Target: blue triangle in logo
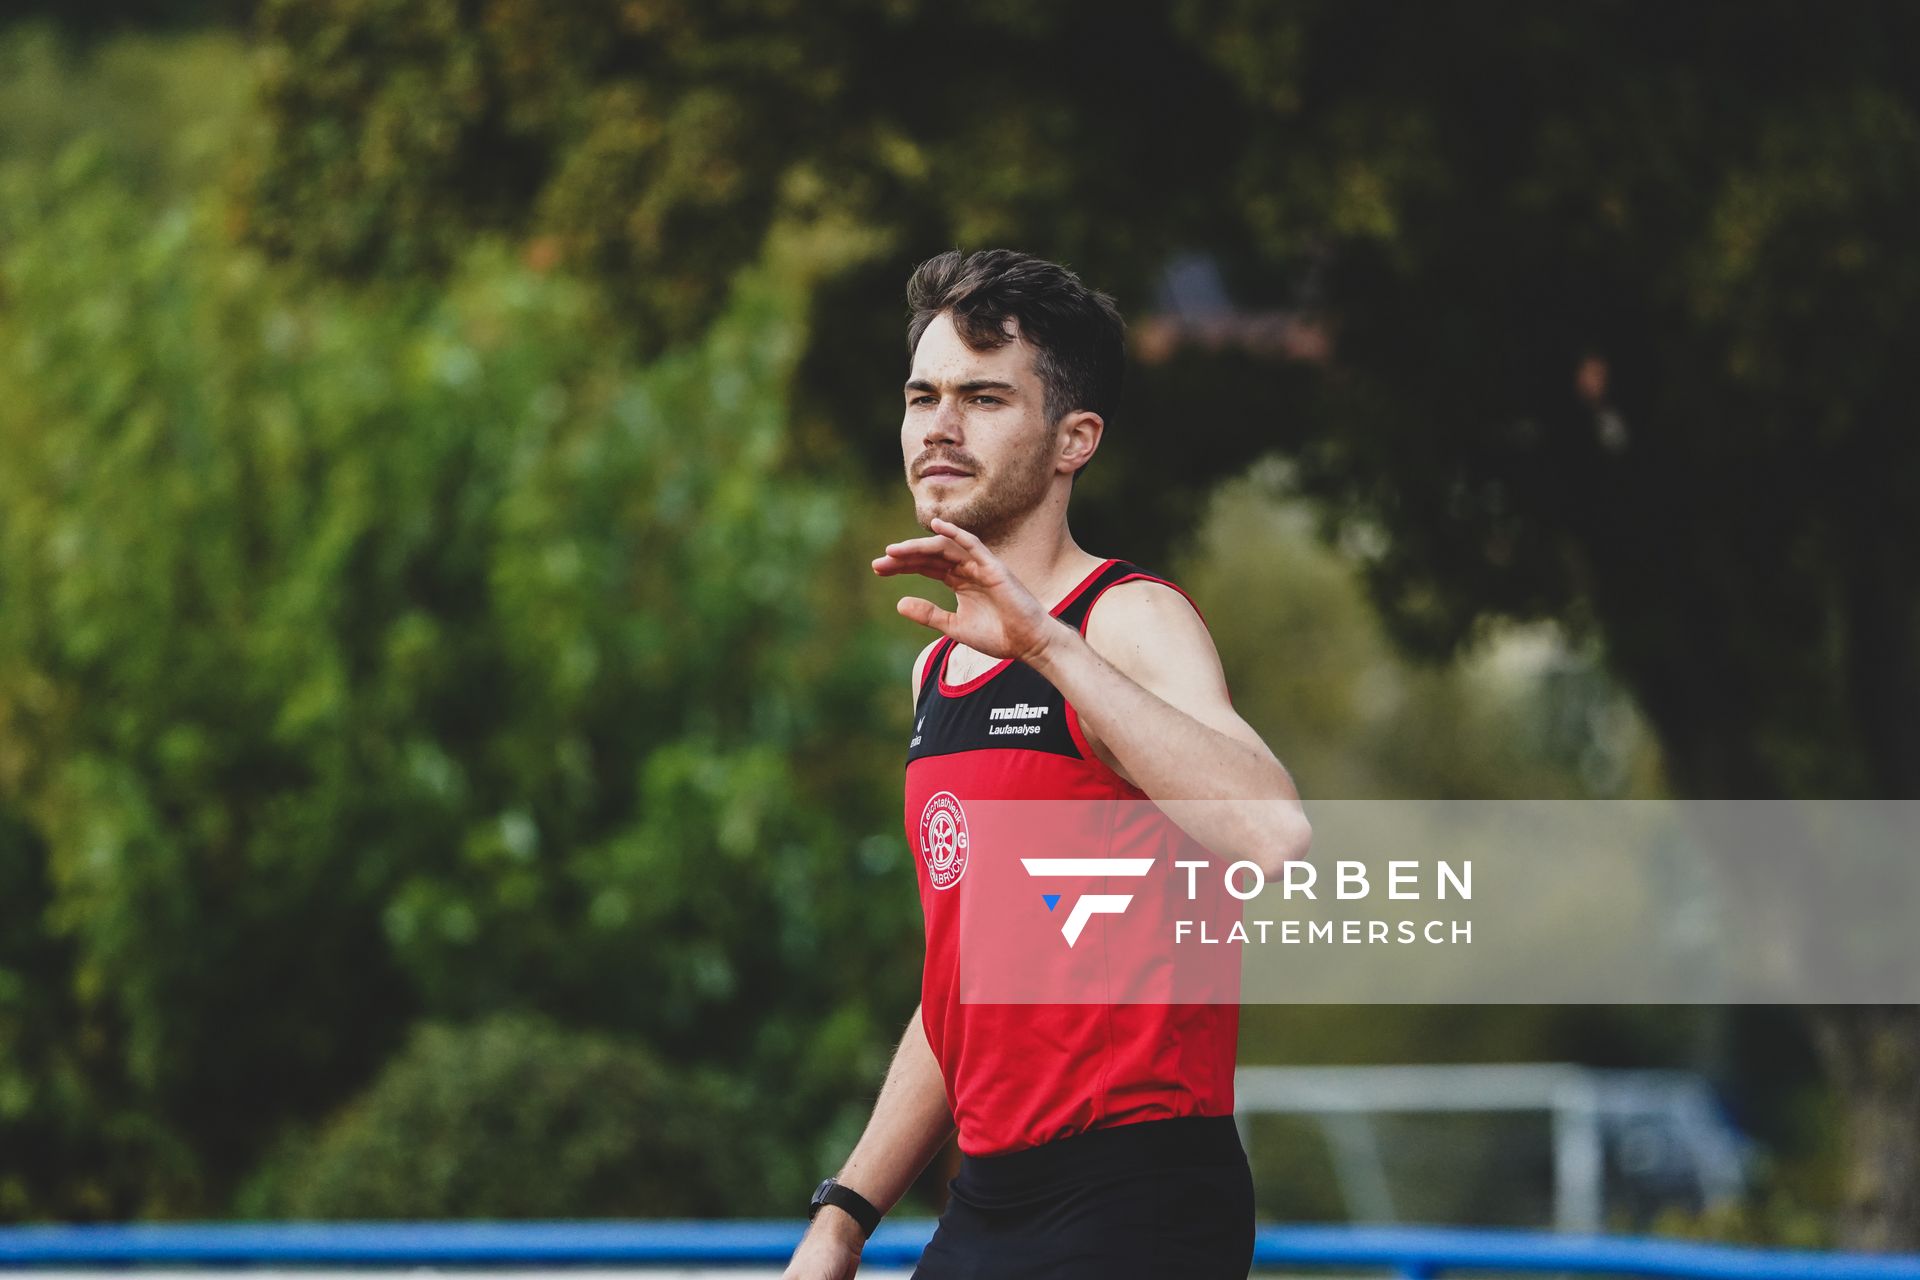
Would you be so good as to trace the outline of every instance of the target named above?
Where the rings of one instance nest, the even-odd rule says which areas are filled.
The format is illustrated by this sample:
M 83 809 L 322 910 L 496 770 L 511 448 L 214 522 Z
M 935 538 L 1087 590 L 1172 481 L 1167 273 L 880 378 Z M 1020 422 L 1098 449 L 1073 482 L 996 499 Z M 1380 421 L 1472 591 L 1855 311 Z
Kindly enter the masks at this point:
M 1060 894 L 1043 894 L 1042 896 L 1050 912 L 1056 908 L 1061 896 Z

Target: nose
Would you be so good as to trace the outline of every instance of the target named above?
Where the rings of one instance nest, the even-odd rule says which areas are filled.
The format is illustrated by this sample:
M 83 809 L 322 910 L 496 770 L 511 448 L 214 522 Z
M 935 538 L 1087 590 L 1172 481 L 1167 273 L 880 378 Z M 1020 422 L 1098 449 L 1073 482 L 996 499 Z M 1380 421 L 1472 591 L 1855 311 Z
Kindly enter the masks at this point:
M 927 417 L 924 439 L 930 443 L 935 441 L 955 442 L 959 440 L 962 415 L 956 403 L 944 399 Z

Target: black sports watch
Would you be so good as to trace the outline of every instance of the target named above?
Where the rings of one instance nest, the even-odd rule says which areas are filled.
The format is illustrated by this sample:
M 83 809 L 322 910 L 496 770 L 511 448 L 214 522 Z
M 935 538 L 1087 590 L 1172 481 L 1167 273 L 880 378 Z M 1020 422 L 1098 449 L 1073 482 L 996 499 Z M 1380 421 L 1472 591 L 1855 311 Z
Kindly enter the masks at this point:
M 817 1215 L 822 1206 L 831 1205 L 848 1213 L 862 1229 L 863 1238 L 870 1238 L 882 1217 L 882 1212 L 858 1193 L 840 1183 L 833 1177 L 828 1177 L 819 1184 L 812 1196 L 809 1212 L 809 1222 Z

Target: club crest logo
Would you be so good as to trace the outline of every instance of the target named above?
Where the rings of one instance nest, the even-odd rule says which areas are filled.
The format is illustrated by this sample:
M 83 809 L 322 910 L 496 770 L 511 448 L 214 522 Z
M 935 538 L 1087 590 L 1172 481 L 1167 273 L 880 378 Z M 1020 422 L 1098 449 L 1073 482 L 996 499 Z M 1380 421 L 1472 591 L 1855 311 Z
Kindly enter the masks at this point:
M 964 811 L 956 797 L 950 792 L 942 791 L 931 797 L 923 810 L 919 826 L 921 854 L 927 866 L 933 889 L 944 890 L 959 882 L 966 869 L 969 849 L 969 836 Z

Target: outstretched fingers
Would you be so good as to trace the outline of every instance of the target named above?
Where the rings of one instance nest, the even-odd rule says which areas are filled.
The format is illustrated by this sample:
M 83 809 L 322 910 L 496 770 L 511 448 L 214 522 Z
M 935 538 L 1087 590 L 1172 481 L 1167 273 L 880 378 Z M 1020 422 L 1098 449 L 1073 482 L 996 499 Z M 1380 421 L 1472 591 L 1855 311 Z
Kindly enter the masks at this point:
M 904 573 L 917 573 L 943 581 L 947 580 L 952 569 L 968 560 L 968 553 L 952 539 L 938 535 L 889 544 L 885 549 L 885 554 L 873 561 L 874 571 L 882 576 Z
M 970 565 L 986 581 L 996 581 L 1000 572 L 999 560 L 976 535 L 942 518 L 934 517 L 929 525 L 947 544 L 955 549 L 959 563 Z
M 917 556 L 889 554 L 875 559 L 872 563 L 875 573 L 881 576 L 890 576 L 906 573 L 920 574 L 947 584 L 957 566 L 955 562 L 940 556 L 921 555 Z
M 937 554 L 956 562 L 968 559 L 968 553 L 955 539 L 938 534 L 888 544 L 885 549 L 888 553 L 905 555 L 924 554 Z
M 871 561 L 876 575 L 920 574 L 954 588 L 961 581 L 992 582 L 997 580 L 989 569 L 995 562 L 992 555 L 975 535 L 944 519 L 934 518 L 930 523 L 934 531 L 931 535 L 888 544 L 883 555 Z M 989 570 L 984 578 L 981 570 Z M 956 570 L 966 571 L 956 576 Z

